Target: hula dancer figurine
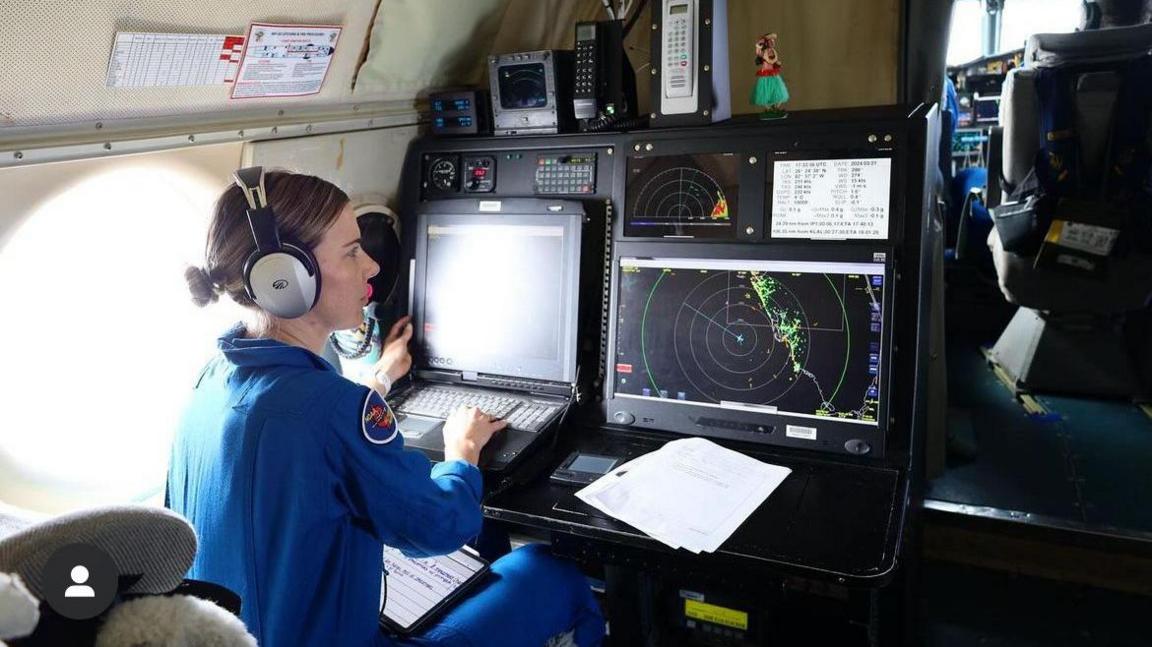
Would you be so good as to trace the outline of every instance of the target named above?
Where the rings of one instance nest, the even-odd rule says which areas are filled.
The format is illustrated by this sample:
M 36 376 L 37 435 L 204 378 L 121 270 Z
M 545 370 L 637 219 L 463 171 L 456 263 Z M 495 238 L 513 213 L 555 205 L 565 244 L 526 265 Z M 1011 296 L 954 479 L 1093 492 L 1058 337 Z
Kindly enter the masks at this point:
M 761 36 L 755 45 L 756 56 L 755 60 L 759 68 L 750 101 L 755 105 L 765 107 L 760 116 L 761 119 L 777 119 L 786 117 L 787 113 L 781 107 L 789 98 L 789 93 L 780 72 L 782 67 L 776 50 L 777 34 L 769 33 Z

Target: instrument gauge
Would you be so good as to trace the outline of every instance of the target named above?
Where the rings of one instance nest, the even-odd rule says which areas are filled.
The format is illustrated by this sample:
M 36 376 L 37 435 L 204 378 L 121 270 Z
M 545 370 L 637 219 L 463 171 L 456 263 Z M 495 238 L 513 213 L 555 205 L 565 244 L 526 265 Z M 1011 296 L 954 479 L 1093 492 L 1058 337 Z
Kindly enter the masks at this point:
M 431 184 L 436 190 L 443 191 L 455 191 L 457 186 L 458 178 L 458 167 L 455 160 L 446 158 L 442 158 L 434 162 L 430 168 L 429 177 Z

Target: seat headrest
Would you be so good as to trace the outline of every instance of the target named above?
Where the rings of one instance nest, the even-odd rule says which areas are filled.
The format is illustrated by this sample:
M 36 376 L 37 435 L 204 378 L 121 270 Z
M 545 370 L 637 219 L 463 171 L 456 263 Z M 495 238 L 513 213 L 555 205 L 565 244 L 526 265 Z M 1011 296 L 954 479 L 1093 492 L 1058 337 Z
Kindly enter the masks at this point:
M 1130 58 L 1152 51 L 1152 23 L 1133 26 L 1066 33 L 1035 34 L 1029 37 L 1025 48 L 1024 65 L 1028 67 L 1049 67 L 1071 62 L 1088 62 Z
M 69 544 L 82 543 L 97 547 L 110 556 L 121 576 L 138 575 L 139 579 L 124 593 L 167 593 L 182 582 L 193 561 L 197 547 L 195 531 L 183 517 L 167 509 L 149 506 L 110 506 L 96 509 L 84 510 L 50 518 L 17 517 L 3 510 L 8 520 L 0 525 L 0 572 L 14 572 L 19 574 L 34 595 L 44 599 L 44 566 L 58 549 Z

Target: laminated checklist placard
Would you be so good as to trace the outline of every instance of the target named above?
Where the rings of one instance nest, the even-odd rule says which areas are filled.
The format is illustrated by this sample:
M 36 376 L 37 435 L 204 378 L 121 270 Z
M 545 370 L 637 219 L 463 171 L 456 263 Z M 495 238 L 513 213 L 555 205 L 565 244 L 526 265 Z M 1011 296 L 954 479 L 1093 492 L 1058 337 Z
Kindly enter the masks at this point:
M 253 23 L 249 28 L 237 78 L 232 90 L 232 99 L 313 95 L 320 92 L 334 56 L 342 28 L 338 26 Z
M 106 86 L 120 88 L 139 87 L 222 85 L 234 81 L 238 68 L 244 41 L 244 36 L 216 34 L 117 32 L 109 60 Z
M 397 549 L 385 546 L 383 553 L 381 592 L 381 621 L 389 628 L 403 634 L 415 632 L 450 606 L 488 571 L 488 563 L 466 547 L 447 555 L 419 558 L 407 556 Z

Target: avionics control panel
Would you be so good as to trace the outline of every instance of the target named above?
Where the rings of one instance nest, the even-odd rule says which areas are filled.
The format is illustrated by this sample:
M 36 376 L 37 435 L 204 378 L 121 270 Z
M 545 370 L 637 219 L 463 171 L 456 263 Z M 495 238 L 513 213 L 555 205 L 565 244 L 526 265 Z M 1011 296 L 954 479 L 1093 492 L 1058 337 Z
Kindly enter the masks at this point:
M 426 153 L 422 157 L 421 200 L 458 197 L 468 194 L 490 194 L 503 197 L 530 197 L 535 196 L 592 198 L 607 197 L 610 193 L 611 166 L 612 158 L 607 148 L 568 150 L 561 148 L 507 151 L 479 151 L 473 154 L 459 151 Z
M 596 163 L 596 153 L 586 153 L 584 154 L 538 154 L 535 178 L 535 193 L 547 195 L 590 194 L 595 193 Z
M 414 210 L 417 202 L 474 197 L 477 213 L 498 209 L 500 199 L 526 196 L 580 201 L 588 216 L 585 226 L 601 228 L 584 238 L 599 244 L 583 251 L 581 276 L 595 285 L 581 291 L 581 303 L 595 321 L 582 366 L 597 396 L 578 412 L 590 423 L 650 432 L 702 436 L 884 460 L 893 448 L 905 448 L 917 412 L 915 376 L 926 351 L 910 304 L 896 296 L 921 294 L 925 213 L 930 201 L 924 169 L 936 168 L 928 142 L 934 114 L 930 107 L 909 111 L 896 106 L 792 116 L 787 124 L 739 123 L 712 127 L 526 137 L 419 140 L 409 150 L 402 210 Z

